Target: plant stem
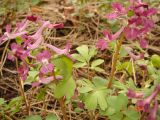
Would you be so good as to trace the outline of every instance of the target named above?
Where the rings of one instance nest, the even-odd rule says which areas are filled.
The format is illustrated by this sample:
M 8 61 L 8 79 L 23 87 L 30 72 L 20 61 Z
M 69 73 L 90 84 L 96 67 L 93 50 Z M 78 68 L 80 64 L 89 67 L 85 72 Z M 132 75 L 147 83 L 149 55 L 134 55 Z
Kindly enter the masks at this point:
M 59 99 L 60 106 L 63 114 L 63 120 L 68 120 L 66 112 L 66 108 L 65 103 L 63 97 Z
M 24 92 L 23 82 L 19 75 L 17 76 L 19 76 L 20 90 L 20 91 L 25 103 L 27 114 L 30 115 L 30 107 L 27 100 L 26 96 Z M 16 58 L 16 67 L 18 71 L 18 60 Z
M 116 44 L 115 53 L 113 55 L 112 62 L 111 73 L 109 78 L 109 82 L 107 88 L 111 88 L 112 87 L 112 83 L 116 69 L 116 66 L 119 54 L 120 49 L 122 44 L 125 39 L 123 34 L 122 34 L 119 41 L 118 40 Z

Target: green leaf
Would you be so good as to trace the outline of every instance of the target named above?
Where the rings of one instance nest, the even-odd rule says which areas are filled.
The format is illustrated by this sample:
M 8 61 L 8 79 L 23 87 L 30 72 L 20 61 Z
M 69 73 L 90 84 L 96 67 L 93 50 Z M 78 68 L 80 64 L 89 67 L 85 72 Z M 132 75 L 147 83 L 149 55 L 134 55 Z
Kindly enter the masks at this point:
M 128 54 L 123 46 L 122 46 L 120 50 L 120 56 L 123 57 L 127 56 L 127 54 Z
M 128 98 L 122 94 L 117 95 L 119 96 L 109 96 L 107 99 L 107 101 L 110 107 L 113 107 L 111 108 L 115 109 L 116 112 L 120 111 L 122 109 L 126 108 L 128 103 Z
M 16 40 L 17 44 L 21 44 L 23 41 L 21 37 L 16 37 Z
M 97 96 L 96 98 L 97 95 L 93 93 L 88 95 L 87 96 L 85 100 L 85 104 L 87 108 L 87 109 L 91 110 L 95 110 L 97 106 Z
M 91 64 L 92 69 L 93 68 L 103 63 L 105 61 L 102 59 L 96 59 L 98 60 L 94 60 Z
M 105 72 L 105 70 L 99 67 L 95 67 L 92 69 L 98 72 Z
M 91 47 L 89 50 L 89 60 L 97 54 L 97 51 L 96 47 Z
M 90 110 L 95 110 L 97 106 L 98 104 L 102 110 L 105 110 L 107 107 L 107 103 L 105 97 L 106 97 L 105 92 L 104 90 L 97 90 L 95 91 L 94 91 L 91 93 L 87 95 L 85 102 L 86 107 Z
M 132 110 L 128 110 L 123 113 L 128 117 L 126 118 L 129 118 L 131 120 L 139 120 L 140 116 L 140 114 L 136 111 Z
M 64 96 L 68 97 L 66 98 L 69 99 L 74 95 L 74 91 L 76 86 L 75 82 L 72 77 L 69 77 L 71 78 L 66 81 L 62 81 L 56 86 L 55 91 L 54 90 L 55 96 L 56 98 L 60 98 Z
M 84 57 L 87 62 L 89 62 L 89 53 L 88 46 L 87 45 L 84 45 L 80 46 L 77 48 L 76 49 L 81 55 L 82 56 Z
M 54 114 L 49 114 L 47 115 L 45 120 L 58 120 L 57 116 Z
M 93 88 L 89 86 L 87 86 L 85 87 L 80 88 L 77 90 L 81 93 L 85 93 L 89 92 L 93 90 Z
M 156 67 L 160 68 L 160 56 L 158 55 L 152 55 L 151 60 L 153 65 Z
M 22 103 L 23 98 L 21 97 L 16 97 L 12 99 L 6 107 L 6 109 L 10 109 L 11 113 L 10 111 L 10 114 L 13 115 L 18 112 L 20 111 Z
M 77 64 L 76 62 L 73 66 L 76 68 L 81 68 L 87 65 L 87 63 L 83 62 L 85 63 L 79 62 Z
M 78 61 L 81 62 L 86 62 L 85 58 L 82 56 L 78 54 L 72 54 L 72 57 Z
M 28 74 L 27 79 L 24 84 L 30 84 L 35 81 L 36 81 L 36 77 L 38 76 L 39 72 L 35 70 L 31 70 L 33 71 L 29 71 Z
M 41 116 L 39 115 L 32 115 L 27 117 L 23 120 L 42 120 Z
M 0 98 L 0 105 L 3 105 L 5 102 L 4 98 Z
M 128 12 L 128 17 L 132 17 L 134 15 L 134 11 L 130 10 Z
M 119 112 L 111 116 L 109 116 L 109 118 L 111 120 L 122 120 L 123 116 L 123 114 Z
M 106 86 L 106 82 L 107 80 L 98 76 L 95 76 L 93 79 L 93 83 L 94 83 L 96 87 L 101 87 Z
M 115 81 L 113 85 L 115 87 L 121 90 L 124 90 L 126 92 L 127 91 L 127 87 L 121 82 L 119 81 Z
M 53 62 L 55 66 L 59 69 L 60 73 L 63 77 L 63 80 L 68 80 L 71 76 L 72 75 L 73 61 L 67 57 L 63 55 L 64 56 L 60 56 L 54 59 Z

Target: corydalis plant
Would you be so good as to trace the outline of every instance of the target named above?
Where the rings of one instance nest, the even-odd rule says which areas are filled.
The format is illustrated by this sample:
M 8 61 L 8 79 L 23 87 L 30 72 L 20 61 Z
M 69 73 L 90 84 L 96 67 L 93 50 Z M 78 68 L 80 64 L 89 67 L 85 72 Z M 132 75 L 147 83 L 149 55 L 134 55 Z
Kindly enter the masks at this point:
M 17 23 L 15 30 L 11 33 L 11 26 L 9 25 L 6 26 L 6 31 L 0 40 L 0 45 L 1 45 L 7 41 L 16 39 L 16 42 L 11 43 L 10 48 L 11 48 L 8 53 L 8 59 L 14 61 L 17 59 L 19 59 L 22 61 L 20 66 L 19 66 L 17 70 L 22 80 L 26 80 L 30 70 L 34 68 L 39 69 L 39 72 L 36 77 L 36 82 L 33 82 L 33 86 L 38 85 L 41 83 L 48 83 L 54 80 L 55 79 L 60 79 L 63 77 L 59 76 L 53 76 L 54 68 L 53 62 L 52 64 L 51 62 L 52 54 L 65 55 L 70 56 L 69 54 L 69 50 L 71 46 L 68 44 L 65 49 L 62 50 L 50 44 L 45 43 L 44 40 L 44 36 L 43 32 L 45 29 L 62 28 L 64 24 L 51 24 L 50 21 L 45 21 L 35 16 L 27 16 L 25 20 L 24 19 L 21 23 Z M 35 22 L 34 23 L 39 25 L 39 27 L 36 32 L 32 35 L 30 35 L 26 28 L 28 27 L 31 22 Z M 49 49 L 47 50 L 42 50 L 44 49 Z M 35 53 L 37 54 L 32 54 Z
M 114 3 L 112 4 L 113 12 L 110 13 L 106 16 L 108 20 L 118 20 L 122 21 L 121 26 L 121 27 L 116 33 L 112 34 L 111 33 L 110 31 L 106 30 L 103 31 L 103 33 L 107 40 L 107 42 L 110 42 L 119 38 L 119 39 L 117 42 L 114 55 L 113 54 L 112 67 L 111 71 L 110 80 L 108 86 L 110 88 L 112 84 L 112 82 L 116 68 L 116 64 L 118 59 L 118 55 L 121 48 L 122 44 L 125 39 L 139 42 L 141 47 L 144 48 L 146 48 L 148 43 L 146 40 L 146 36 L 148 32 L 150 32 L 153 27 L 154 27 L 154 23 L 152 19 L 151 18 L 152 15 L 156 14 L 157 10 L 155 8 L 151 8 L 145 3 L 144 3 L 140 0 L 136 1 L 130 0 L 130 6 L 126 7 L 125 7 L 120 3 Z M 132 53 L 132 51 L 131 51 L 126 48 L 126 52 L 128 52 L 128 53 L 133 60 L 141 59 L 144 57 L 143 54 L 141 54 L 137 56 Z M 103 47 L 107 47 L 107 43 L 103 42 L 105 41 L 101 39 L 97 44 L 97 48 L 102 50 L 106 49 Z
M 160 84 L 158 84 L 153 91 L 148 97 L 144 98 L 144 93 L 140 92 L 142 93 L 137 93 L 131 89 L 128 89 L 128 91 L 126 95 L 127 95 L 129 99 L 137 99 L 137 101 L 136 106 L 138 111 L 142 111 L 144 115 L 145 114 L 150 114 L 147 116 L 147 120 L 156 120 L 156 116 L 158 111 L 158 101 L 157 97 L 160 92 Z M 143 117 L 145 116 L 141 116 Z M 143 119 L 145 118 L 141 118 Z
M 113 12 L 110 13 L 106 15 L 107 19 L 110 20 L 118 20 L 123 21 L 122 26 L 116 33 L 112 34 L 107 30 L 104 30 L 103 33 L 106 38 L 111 41 L 114 40 L 116 40 L 122 33 L 124 34 L 126 39 L 128 40 L 139 41 L 140 45 L 142 48 L 146 48 L 148 43 L 146 39 L 145 39 L 148 32 L 154 27 L 154 23 L 152 19 L 151 20 L 151 16 L 157 13 L 157 11 L 155 8 L 151 8 L 145 3 L 144 3 L 140 0 L 130 0 L 130 6 L 126 7 L 126 8 L 120 3 L 114 3 L 112 4 Z

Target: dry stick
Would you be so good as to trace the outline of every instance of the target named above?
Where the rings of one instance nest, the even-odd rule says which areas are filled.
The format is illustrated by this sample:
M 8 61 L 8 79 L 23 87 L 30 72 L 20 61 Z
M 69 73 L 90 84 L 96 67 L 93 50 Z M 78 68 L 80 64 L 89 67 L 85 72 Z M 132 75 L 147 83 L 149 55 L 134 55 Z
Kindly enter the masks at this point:
M 132 68 L 134 81 L 135 85 L 137 85 L 136 74 L 134 64 L 133 58 L 132 60 L 131 58 L 132 62 Z
M 23 82 L 19 75 L 18 76 L 19 80 L 18 78 L 20 85 L 20 91 L 25 103 L 26 108 L 28 116 L 29 114 L 30 116 L 30 107 L 24 92 Z M 18 60 L 16 58 L 16 67 L 18 71 Z
M 125 39 L 123 34 L 122 34 L 119 41 L 116 43 L 116 47 L 115 52 L 113 55 L 112 62 L 111 73 L 109 78 L 109 82 L 107 88 L 111 88 L 113 79 L 114 78 L 114 74 L 116 70 L 116 66 L 117 62 L 120 49 L 122 44 Z
M 66 112 L 66 108 L 65 103 L 63 97 L 58 100 L 60 104 L 61 109 L 63 114 L 63 118 L 64 120 L 68 120 Z
M 10 40 L 9 40 L 6 45 L 4 49 L 0 63 L 1 63 L 0 69 L 1 75 L 3 75 L 2 72 L 3 65 L 5 64 L 5 60 L 4 59 L 8 46 L 10 42 Z

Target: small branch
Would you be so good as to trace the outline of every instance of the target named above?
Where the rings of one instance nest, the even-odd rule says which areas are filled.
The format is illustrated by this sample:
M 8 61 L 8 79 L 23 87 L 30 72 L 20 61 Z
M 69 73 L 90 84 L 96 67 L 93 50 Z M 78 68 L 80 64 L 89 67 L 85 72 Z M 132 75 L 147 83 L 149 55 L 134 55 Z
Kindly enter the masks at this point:
M 112 62 L 111 73 L 109 78 L 109 82 L 107 87 L 110 88 L 111 88 L 112 84 L 112 83 L 116 69 L 116 66 L 117 62 L 120 49 L 123 42 L 125 40 L 124 35 L 121 35 L 120 39 L 118 42 L 117 40 L 115 52 L 113 55 Z
M 24 100 L 27 112 L 28 115 L 30 115 L 30 107 L 27 100 L 26 96 L 24 92 L 24 89 L 23 82 L 19 75 L 17 76 L 19 76 L 20 90 L 22 96 Z M 16 58 L 16 67 L 18 71 L 18 60 Z
M 60 104 L 61 109 L 63 114 L 63 120 L 68 120 L 66 112 L 66 108 L 65 103 L 63 97 L 58 100 Z

